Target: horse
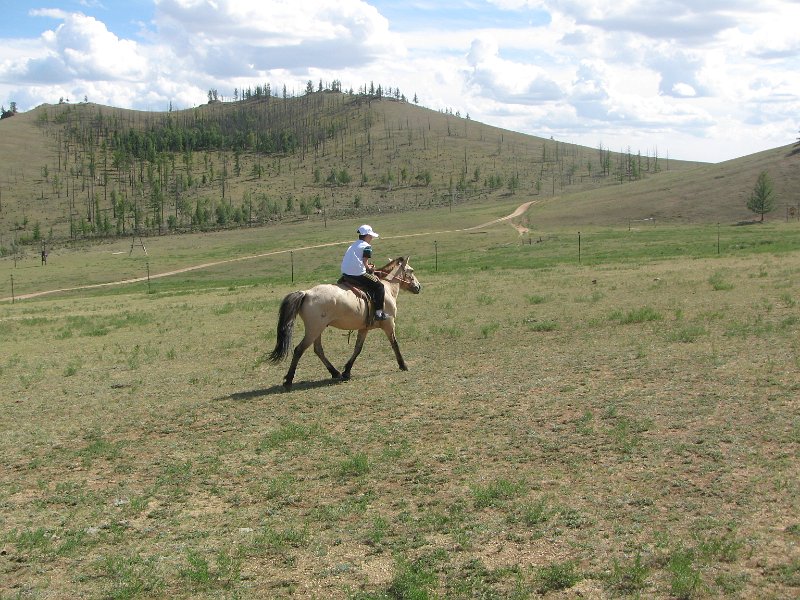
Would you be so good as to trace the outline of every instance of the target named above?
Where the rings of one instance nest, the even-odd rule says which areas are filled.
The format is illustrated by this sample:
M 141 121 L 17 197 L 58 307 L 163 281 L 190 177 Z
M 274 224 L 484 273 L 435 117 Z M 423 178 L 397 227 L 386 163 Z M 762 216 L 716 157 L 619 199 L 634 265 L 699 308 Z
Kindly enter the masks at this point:
M 305 334 L 301 342 L 295 347 L 289 369 L 284 379 L 283 387 L 287 390 L 291 389 L 297 365 L 304 352 L 313 344 L 315 352 L 334 379 L 350 380 L 352 368 L 363 347 L 368 331 L 381 328 L 387 337 L 393 350 L 400 370 L 407 371 L 407 366 L 401 354 L 395 333 L 395 320 L 397 313 L 397 297 L 401 289 L 419 295 L 422 286 L 415 276 L 408 257 L 398 257 L 374 272 L 386 288 L 384 312 L 390 317 L 382 321 L 373 320 L 370 304 L 344 284 L 320 284 L 308 290 L 289 293 L 283 300 L 280 307 L 275 349 L 268 355 L 268 360 L 274 364 L 283 360 L 289 353 L 295 319 L 298 314 L 304 322 Z M 325 357 L 321 339 L 322 333 L 329 326 L 348 331 L 358 330 L 353 353 L 341 373 Z

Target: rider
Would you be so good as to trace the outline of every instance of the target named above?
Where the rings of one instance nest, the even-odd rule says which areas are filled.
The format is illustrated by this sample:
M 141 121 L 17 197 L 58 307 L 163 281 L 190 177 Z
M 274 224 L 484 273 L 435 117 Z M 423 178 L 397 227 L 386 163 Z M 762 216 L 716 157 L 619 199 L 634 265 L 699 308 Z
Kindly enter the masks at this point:
M 385 288 L 379 279 L 373 274 L 374 266 L 370 260 L 372 253 L 371 241 L 379 236 L 370 225 L 364 224 L 357 229 L 358 240 L 351 244 L 344 255 L 341 266 L 342 273 L 350 280 L 369 291 L 375 301 L 375 319 L 380 321 L 385 320 L 389 317 L 384 311 Z

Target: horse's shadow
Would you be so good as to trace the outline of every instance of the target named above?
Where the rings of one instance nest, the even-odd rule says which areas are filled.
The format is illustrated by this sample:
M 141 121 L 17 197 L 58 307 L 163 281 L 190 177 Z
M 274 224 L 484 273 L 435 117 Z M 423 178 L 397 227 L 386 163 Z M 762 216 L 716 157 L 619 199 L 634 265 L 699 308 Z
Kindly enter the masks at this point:
M 283 394 L 298 390 L 323 388 L 341 384 L 346 380 L 338 379 L 325 379 L 318 381 L 302 382 L 293 384 L 289 391 L 282 385 L 275 385 L 268 388 L 257 389 L 232 393 L 221 397 L 214 398 L 215 401 L 229 400 L 238 401 L 246 401 L 258 398 L 272 395 Z

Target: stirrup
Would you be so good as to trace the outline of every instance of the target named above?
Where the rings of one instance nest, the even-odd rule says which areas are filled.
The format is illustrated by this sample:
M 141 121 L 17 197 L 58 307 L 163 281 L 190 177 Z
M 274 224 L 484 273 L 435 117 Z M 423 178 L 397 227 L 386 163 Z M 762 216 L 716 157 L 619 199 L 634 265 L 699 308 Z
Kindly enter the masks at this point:
M 388 319 L 390 315 L 386 314 L 383 310 L 376 310 L 375 315 L 375 320 L 379 321 L 383 321 Z

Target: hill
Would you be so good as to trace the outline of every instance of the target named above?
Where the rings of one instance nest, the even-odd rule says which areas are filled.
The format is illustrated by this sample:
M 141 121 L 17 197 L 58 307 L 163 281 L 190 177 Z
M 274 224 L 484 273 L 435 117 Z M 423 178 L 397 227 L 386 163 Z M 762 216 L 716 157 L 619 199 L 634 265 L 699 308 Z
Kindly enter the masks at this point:
M 744 204 L 760 171 L 766 170 L 773 179 L 778 210 L 772 217 L 789 218 L 800 211 L 800 155 L 787 146 L 714 165 L 682 161 L 638 151 L 613 152 L 606 148 L 590 148 L 500 129 L 461 116 L 431 110 L 392 98 L 323 91 L 292 98 L 262 96 L 231 103 L 216 102 L 183 111 L 143 112 L 89 104 L 47 105 L 0 121 L 0 254 L 26 243 L 38 246 L 39 240 L 96 239 L 139 232 L 146 234 L 207 230 L 303 219 L 329 220 L 453 205 L 493 203 L 508 197 L 539 201 L 527 218 L 537 228 L 626 225 L 634 222 L 735 223 L 753 218 Z
M 504 130 L 444 112 L 438 112 L 391 98 L 326 92 L 319 92 L 296 98 L 258 97 L 231 103 L 216 102 L 183 111 L 152 113 L 88 104 L 45 105 L 0 122 L 0 236 L 0 246 L 43 239 L 92 238 L 129 234 L 133 229 L 149 233 L 177 232 L 306 218 L 331 219 L 455 204 L 491 202 L 503 196 L 518 195 L 523 199 L 565 197 L 577 192 L 591 195 L 608 186 L 660 179 L 667 173 L 685 172 L 700 165 L 634 151 L 612 152 L 606 148 L 589 148 Z
M 699 165 L 690 169 L 673 169 L 645 179 L 624 185 L 609 186 L 599 189 L 578 192 L 537 204 L 527 218 L 538 227 L 626 225 L 632 223 L 715 223 L 731 224 L 751 222 L 754 216 L 746 207 L 747 200 L 761 171 L 767 171 L 773 183 L 776 209 L 769 218 L 776 219 L 796 219 L 800 213 L 800 155 L 789 145 L 718 164 Z

